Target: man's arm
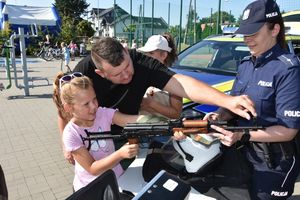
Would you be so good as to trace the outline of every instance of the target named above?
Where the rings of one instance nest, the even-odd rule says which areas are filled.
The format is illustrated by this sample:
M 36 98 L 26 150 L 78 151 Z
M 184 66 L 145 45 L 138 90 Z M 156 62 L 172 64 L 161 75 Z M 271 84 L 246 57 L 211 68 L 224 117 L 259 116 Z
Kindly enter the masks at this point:
M 193 101 L 198 103 L 211 104 L 223 107 L 245 118 L 250 119 L 250 116 L 248 112 L 251 112 L 253 116 L 256 116 L 254 105 L 251 99 L 247 95 L 237 96 L 233 97 L 225 94 L 206 84 L 191 77 L 179 74 L 175 74 L 168 82 L 163 89 L 175 95 L 188 98 Z

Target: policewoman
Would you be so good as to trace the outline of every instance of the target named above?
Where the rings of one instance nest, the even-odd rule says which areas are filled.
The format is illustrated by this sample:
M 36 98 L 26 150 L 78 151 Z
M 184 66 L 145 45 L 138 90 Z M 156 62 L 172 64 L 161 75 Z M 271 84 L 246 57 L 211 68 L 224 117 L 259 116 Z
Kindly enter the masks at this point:
M 249 121 L 237 117 L 238 125 L 243 126 L 258 124 L 266 128 L 262 130 L 234 133 L 215 126 L 211 127 L 220 133 L 214 133 L 221 141 L 225 145 L 230 146 L 239 140 L 246 145 L 245 152 L 253 171 L 253 176 L 249 188 L 249 192 L 252 200 L 286 199 L 293 194 L 294 185 L 300 170 L 300 163 L 299 150 L 297 153 L 297 139 L 299 143 L 300 115 L 300 61 L 295 55 L 287 52 L 286 47 L 283 20 L 278 5 L 272 0 L 258 0 L 249 4 L 243 12 L 243 17 L 239 28 L 235 33 L 244 35 L 244 41 L 250 49 L 251 56 L 246 57 L 241 61 L 231 94 L 234 95 L 246 94 L 254 101 L 258 117 Z M 219 109 L 216 113 L 209 116 L 212 119 L 217 119 L 228 120 L 236 117 L 231 113 L 224 109 Z

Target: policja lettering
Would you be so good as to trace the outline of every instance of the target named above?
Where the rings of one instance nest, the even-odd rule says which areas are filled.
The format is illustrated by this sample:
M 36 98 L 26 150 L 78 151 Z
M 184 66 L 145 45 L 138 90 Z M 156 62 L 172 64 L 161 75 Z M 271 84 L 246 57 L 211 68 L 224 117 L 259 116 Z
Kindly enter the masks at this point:
M 272 196 L 287 196 L 288 192 L 287 191 L 283 192 L 273 191 L 271 193 Z
M 277 16 L 279 14 L 277 12 L 273 12 L 273 13 L 266 14 L 266 18 L 269 18 Z
M 296 111 L 286 110 L 284 112 L 284 116 L 293 117 L 300 117 L 300 111 Z
M 259 86 L 268 87 L 272 87 L 272 82 L 268 82 L 260 80 L 258 83 Z

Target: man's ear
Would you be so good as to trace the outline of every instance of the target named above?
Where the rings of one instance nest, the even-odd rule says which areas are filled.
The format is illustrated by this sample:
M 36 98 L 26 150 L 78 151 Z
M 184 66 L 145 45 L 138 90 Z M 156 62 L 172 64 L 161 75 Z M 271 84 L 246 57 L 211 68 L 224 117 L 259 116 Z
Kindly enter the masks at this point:
M 98 69 L 95 69 L 95 73 L 102 77 L 103 78 L 105 78 L 105 74 L 102 70 Z

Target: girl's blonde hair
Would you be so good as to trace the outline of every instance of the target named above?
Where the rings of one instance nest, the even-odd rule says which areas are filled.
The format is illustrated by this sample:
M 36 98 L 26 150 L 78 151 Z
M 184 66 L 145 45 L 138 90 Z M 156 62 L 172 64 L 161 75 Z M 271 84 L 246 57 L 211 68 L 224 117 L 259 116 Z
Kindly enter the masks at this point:
M 76 95 L 79 91 L 77 90 L 85 90 L 93 86 L 91 79 L 85 76 L 73 78 L 70 82 L 63 83 L 61 87 L 60 84 L 60 79 L 65 75 L 63 72 L 59 72 L 56 76 L 55 80 L 53 84 L 53 95 L 52 97 L 55 104 L 58 110 L 58 115 L 63 119 L 68 121 L 70 120 L 72 116 L 71 117 L 70 113 L 65 112 L 63 105 L 66 103 L 67 104 L 73 104 Z

